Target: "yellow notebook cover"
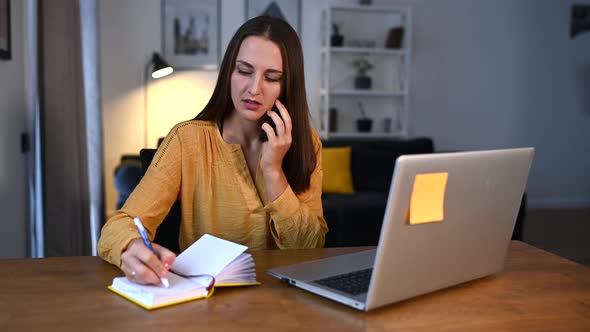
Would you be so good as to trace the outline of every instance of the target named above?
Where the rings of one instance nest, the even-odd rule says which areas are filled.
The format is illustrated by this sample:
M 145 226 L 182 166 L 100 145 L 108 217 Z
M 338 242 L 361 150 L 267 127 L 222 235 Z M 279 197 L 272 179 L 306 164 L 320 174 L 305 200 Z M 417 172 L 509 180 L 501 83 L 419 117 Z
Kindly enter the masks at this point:
M 168 276 L 170 287 L 166 288 L 162 285 L 143 285 L 132 282 L 123 277 L 114 278 L 108 289 L 134 303 L 148 310 L 160 308 L 186 302 L 210 297 L 215 287 L 249 286 L 260 285 L 256 278 L 255 265 L 251 255 L 244 252 L 247 247 L 206 234 L 178 256 L 172 265 Z
M 256 286 L 262 284 L 259 282 L 252 283 L 234 283 L 222 284 L 211 287 L 209 291 L 205 295 L 185 294 L 178 294 L 176 299 L 171 299 L 169 298 L 164 300 L 160 299 L 154 302 L 145 302 L 137 297 L 127 293 L 125 290 L 118 290 L 112 286 L 108 286 L 108 289 L 126 299 L 148 310 L 152 310 L 162 308 L 196 300 L 204 299 L 211 297 L 214 292 L 215 287 L 225 287 L 248 286 Z

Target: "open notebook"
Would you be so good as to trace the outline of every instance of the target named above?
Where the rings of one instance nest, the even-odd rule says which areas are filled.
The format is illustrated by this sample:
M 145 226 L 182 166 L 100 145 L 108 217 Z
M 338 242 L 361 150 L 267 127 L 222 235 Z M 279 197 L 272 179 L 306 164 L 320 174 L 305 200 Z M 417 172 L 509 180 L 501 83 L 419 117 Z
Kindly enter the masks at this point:
M 260 285 L 256 280 L 255 265 L 252 256 L 246 253 L 247 247 L 206 234 L 177 257 L 170 269 L 169 276 L 170 287 L 136 284 L 123 277 L 114 278 L 112 285 L 107 287 L 112 291 L 133 302 L 149 310 L 212 296 L 214 287 Z

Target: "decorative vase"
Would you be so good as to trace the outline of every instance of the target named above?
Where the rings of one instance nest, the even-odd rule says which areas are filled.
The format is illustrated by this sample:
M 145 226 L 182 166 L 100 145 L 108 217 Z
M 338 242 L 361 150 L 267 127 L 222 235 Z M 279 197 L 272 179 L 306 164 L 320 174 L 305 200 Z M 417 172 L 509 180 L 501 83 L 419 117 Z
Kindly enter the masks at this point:
M 386 48 L 397 49 L 403 48 L 402 47 L 404 32 L 404 28 L 402 27 L 393 27 L 389 32 L 386 42 Z
M 338 110 L 335 108 L 330 108 L 329 111 L 329 128 L 330 132 L 335 132 L 339 129 L 337 127 L 338 121 Z
M 372 119 L 368 118 L 360 118 L 356 120 L 357 130 L 360 132 L 370 132 L 372 128 Z
M 371 77 L 364 75 L 359 75 L 355 77 L 354 84 L 355 89 L 367 90 L 372 88 L 372 81 Z
M 392 119 L 388 117 L 383 119 L 383 131 L 387 133 L 388 132 L 390 132 L 392 128 Z

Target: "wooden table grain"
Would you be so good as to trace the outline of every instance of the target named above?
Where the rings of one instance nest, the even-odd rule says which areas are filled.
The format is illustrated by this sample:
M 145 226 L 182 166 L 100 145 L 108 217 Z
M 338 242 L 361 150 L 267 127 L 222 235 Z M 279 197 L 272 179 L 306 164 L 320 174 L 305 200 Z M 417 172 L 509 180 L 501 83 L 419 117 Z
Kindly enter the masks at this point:
M 368 249 L 364 248 L 333 248 L 329 249 L 252 251 L 257 267 L 258 278 L 263 284 L 257 287 L 217 289 L 211 298 L 151 311 L 147 311 L 107 290 L 112 278 L 120 275 L 119 270 L 95 257 L 76 257 L 0 260 L 0 331 L 236 331 L 507 331 L 590 331 L 590 269 L 586 267 L 520 242 L 512 242 L 507 259 L 505 272 L 391 305 L 369 312 L 361 312 L 284 284 L 265 273 L 268 268 Z

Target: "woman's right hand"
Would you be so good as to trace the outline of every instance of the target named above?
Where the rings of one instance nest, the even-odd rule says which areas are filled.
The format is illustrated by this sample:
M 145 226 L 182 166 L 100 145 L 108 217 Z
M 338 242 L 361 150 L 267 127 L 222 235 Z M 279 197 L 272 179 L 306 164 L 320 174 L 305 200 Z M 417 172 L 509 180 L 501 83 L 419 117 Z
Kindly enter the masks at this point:
M 157 285 L 161 284 L 160 277 L 168 278 L 168 270 L 174 261 L 176 256 L 173 252 L 157 244 L 151 243 L 156 253 L 156 254 L 146 247 L 142 240 L 139 238 L 131 241 L 126 249 L 121 256 L 121 269 L 129 281 L 141 284 L 150 284 Z

